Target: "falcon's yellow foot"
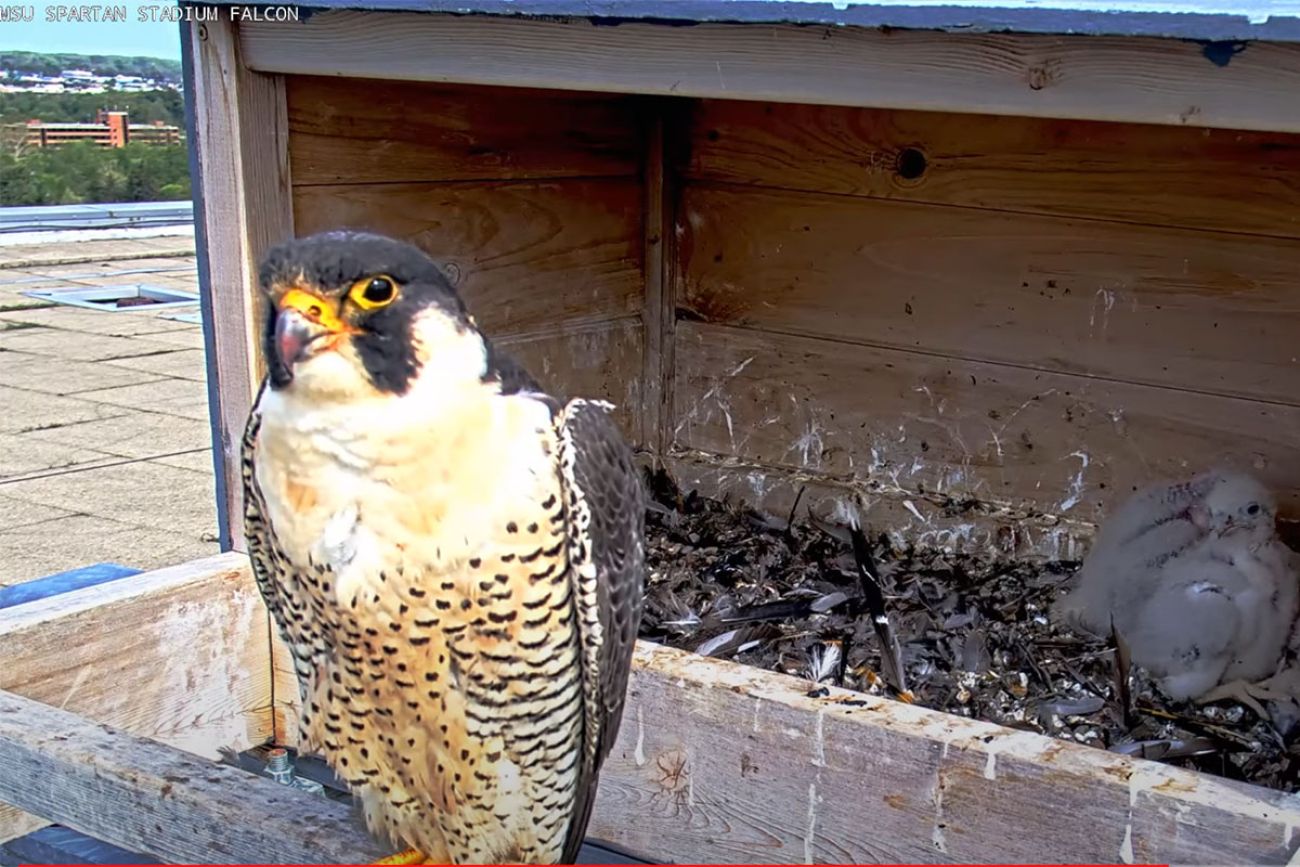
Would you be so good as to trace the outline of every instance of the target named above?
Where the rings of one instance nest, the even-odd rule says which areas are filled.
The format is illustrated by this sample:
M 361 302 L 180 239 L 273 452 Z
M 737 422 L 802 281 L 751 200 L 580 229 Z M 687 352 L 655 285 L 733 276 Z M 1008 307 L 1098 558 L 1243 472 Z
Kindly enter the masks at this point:
M 407 849 L 402 852 L 394 854 L 373 862 L 375 865 L 421 865 L 426 863 L 426 855 L 414 849 Z

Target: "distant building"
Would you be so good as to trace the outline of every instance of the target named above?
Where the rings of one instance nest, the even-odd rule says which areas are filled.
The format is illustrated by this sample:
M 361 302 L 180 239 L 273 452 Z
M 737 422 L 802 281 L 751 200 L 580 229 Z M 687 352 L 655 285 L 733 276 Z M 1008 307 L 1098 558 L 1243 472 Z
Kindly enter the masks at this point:
M 77 141 L 89 141 L 104 147 L 120 148 L 131 142 L 154 144 L 179 144 L 182 140 L 180 128 L 157 121 L 151 124 L 130 124 L 126 111 L 111 111 L 99 110 L 95 123 L 52 123 L 34 119 L 27 122 L 24 144 L 29 147 L 46 148 Z

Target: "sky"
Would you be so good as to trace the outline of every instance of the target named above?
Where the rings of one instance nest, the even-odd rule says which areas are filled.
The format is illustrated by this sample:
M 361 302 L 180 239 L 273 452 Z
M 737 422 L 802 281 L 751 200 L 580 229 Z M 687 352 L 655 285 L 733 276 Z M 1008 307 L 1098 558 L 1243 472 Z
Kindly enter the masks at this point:
M 175 7 L 173 0 L 156 0 L 149 2 L 134 0 L 68 0 L 58 4 L 31 0 L 6 0 L 7 5 L 14 3 L 34 9 L 33 21 L 20 23 L 0 21 L 0 50 L 20 50 L 45 52 L 114 55 L 139 55 L 180 60 L 179 24 L 172 22 L 139 20 L 142 6 L 146 16 L 157 14 L 156 10 Z M 70 7 L 84 8 L 89 5 L 102 10 L 109 6 L 126 8 L 126 21 L 74 22 L 65 20 L 47 21 L 47 8 Z

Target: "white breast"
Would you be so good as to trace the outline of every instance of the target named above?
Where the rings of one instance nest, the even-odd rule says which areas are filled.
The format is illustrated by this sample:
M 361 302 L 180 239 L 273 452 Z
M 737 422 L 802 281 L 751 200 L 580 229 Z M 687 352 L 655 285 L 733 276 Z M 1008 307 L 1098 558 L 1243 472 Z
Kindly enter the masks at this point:
M 439 401 L 436 414 L 415 394 L 331 407 L 306 406 L 284 392 L 266 391 L 260 405 L 262 418 L 255 471 L 278 544 L 301 569 L 315 562 L 333 568 L 338 598 L 350 598 L 357 586 L 399 563 L 426 566 L 467 559 L 483 544 L 496 515 L 518 510 L 518 502 L 537 502 L 537 492 L 553 485 L 554 466 L 550 415 L 545 405 L 527 395 L 500 396 L 478 385 L 453 401 Z

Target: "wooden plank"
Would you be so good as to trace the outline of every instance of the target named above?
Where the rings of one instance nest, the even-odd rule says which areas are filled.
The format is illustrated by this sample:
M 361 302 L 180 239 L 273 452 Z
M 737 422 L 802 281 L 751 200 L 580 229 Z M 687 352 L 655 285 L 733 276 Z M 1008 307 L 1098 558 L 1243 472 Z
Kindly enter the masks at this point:
M 718 323 L 821 336 L 958 357 L 1300 405 L 1300 290 L 1300 241 L 989 212 L 971 209 L 778 191 L 690 187 L 683 195 L 681 251 L 684 287 L 680 305 L 695 317 Z
M 690 178 L 859 196 L 1160 225 L 1300 237 L 1300 137 L 1287 134 L 1050 119 L 709 100 L 698 102 L 691 118 L 690 151 L 681 168 Z
M 1188 41 L 1141 38 L 945 33 L 922 31 L 704 23 L 685 28 L 626 21 L 613 28 L 578 19 L 557 21 L 500 17 L 330 11 L 296 22 L 250 22 L 240 33 L 250 65 L 262 71 L 700 97 L 1018 115 L 1300 132 L 1295 93 L 1300 91 L 1300 46 L 1252 42 L 1223 66 L 1208 60 L 1201 45 Z
M 256 343 L 256 266 L 264 250 L 292 236 L 286 110 L 283 78 L 249 71 L 243 63 L 235 25 L 224 12 L 220 19 L 189 28 L 194 67 L 192 86 L 200 193 L 198 213 L 205 252 L 200 258 L 200 282 L 208 299 L 209 391 L 213 396 L 213 430 L 223 469 L 225 502 L 219 504 L 230 543 L 237 549 L 243 549 L 242 495 L 239 467 L 239 443 L 255 391 L 264 370 Z
M 615 405 L 614 415 L 625 435 L 635 446 L 644 443 L 646 434 L 642 430 L 644 337 L 645 331 L 639 318 L 630 318 L 610 323 L 567 327 L 559 331 L 501 338 L 499 344 L 524 365 L 545 389 L 568 398 L 580 397 L 607 400 Z
M 664 452 L 666 427 L 664 421 L 669 409 L 666 400 L 666 391 L 671 369 L 671 341 L 674 312 L 672 267 L 674 246 L 672 242 L 670 185 L 665 173 L 665 119 L 662 113 L 655 113 L 648 132 L 644 175 L 645 181 L 643 325 L 645 346 L 642 377 L 644 401 L 641 416 L 642 441 L 655 456 Z
M 639 642 L 622 728 L 604 770 L 590 834 L 663 862 L 712 863 L 1032 862 L 1285 863 L 1296 848 L 1300 808 L 1293 796 L 842 690 L 815 699 L 799 679 Z M 8 694 L 0 697 L 0 797 L 96 836 L 183 863 L 367 863 L 382 854 L 346 816 L 348 808 L 217 766 Z M 264 627 L 263 613 L 234 608 L 230 615 Z M 251 575 L 241 562 L 242 589 L 255 594 Z M 196 563 L 192 580 L 197 587 L 207 580 Z M 139 615 L 157 607 L 141 598 Z M 296 691 L 281 687 L 277 701 Z
M 295 184 L 502 179 L 624 175 L 633 177 L 639 173 L 641 148 L 635 102 L 627 98 L 510 88 L 479 88 L 331 77 L 293 76 L 287 79 L 289 142 Z
M 366 836 L 350 805 L 310 794 L 228 765 L 220 765 L 61 709 L 0 691 L 0 791 L 1 799 L 101 840 L 172 863 L 367 864 L 390 853 Z
M 834 689 L 826 698 L 811 698 L 805 681 L 640 642 L 620 735 L 602 775 L 590 836 L 676 863 L 1117 863 L 1284 863 L 1298 843 L 1289 832 L 1300 817 L 1295 797 L 899 703 Z
M 270 653 L 266 616 L 256 589 L 248 581 L 246 558 L 232 552 L 20 605 L 0 612 L 0 689 L 66 709 L 211 759 L 221 747 L 241 749 L 263 742 L 272 735 Z M 0 806 L 0 841 L 22 835 L 41 825 L 10 807 Z
M 1221 462 L 1243 465 L 1273 487 L 1289 517 L 1300 513 L 1300 470 L 1293 458 L 1300 448 L 1300 408 L 976 362 L 964 362 L 938 356 L 683 322 L 678 324 L 674 447 L 804 472 L 816 477 L 856 481 L 876 492 L 908 497 L 923 491 L 959 504 L 967 499 L 1086 521 L 1097 521 L 1107 504 L 1147 481 L 1194 472 Z M 919 520 L 912 530 L 928 529 Z
M 293 193 L 296 225 L 302 234 L 342 227 L 366 228 L 411 241 L 444 264 L 479 323 L 492 336 L 534 331 L 562 322 L 606 320 L 640 312 L 642 283 L 641 189 L 637 179 L 566 179 L 542 182 L 379 184 L 298 187 Z
M 837 689 L 825 698 L 809 698 L 809 684 L 794 678 L 641 642 L 637 644 L 623 724 L 604 768 L 588 836 L 665 863 L 1119 863 L 1285 863 L 1297 844 L 1289 830 L 1300 821 L 1300 808 L 1293 796 L 903 704 Z M 276 695 L 295 695 L 290 667 Z M 287 700 L 284 714 L 294 719 L 296 704 Z

